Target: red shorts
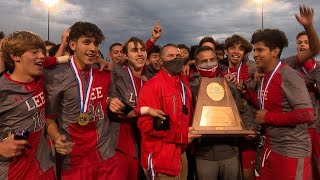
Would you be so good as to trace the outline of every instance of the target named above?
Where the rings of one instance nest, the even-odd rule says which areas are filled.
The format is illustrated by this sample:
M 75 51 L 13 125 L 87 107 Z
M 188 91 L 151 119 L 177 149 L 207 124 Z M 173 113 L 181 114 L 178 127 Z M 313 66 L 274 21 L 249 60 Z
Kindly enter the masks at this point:
M 107 179 L 118 180 L 118 175 L 121 174 L 121 169 L 118 168 L 117 163 L 117 157 L 114 156 L 104 161 L 98 163 L 94 165 L 85 167 L 78 168 L 67 170 L 63 170 L 62 173 L 62 179 L 65 180 L 103 180 Z
M 138 159 L 127 155 L 119 151 L 116 151 L 115 156 L 117 160 L 117 166 L 121 169 L 121 173 L 118 175 L 117 180 L 138 180 L 139 172 L 139 161 Z
M 274 152 L 267 148 L 265 148 L 261 155 L 262 159 L 261 163 L 260 180 L 285 180 L 283 179 L 290 180 L 301 179 L 306 180 L 310 180 L 310 165 L 311 158 L 309 157 L 299 159 L 295 158 L 287 157 Z
M 313 179 L 320 179 L 320 134 L 315 131 L 317 130 L 313 128 L 312 130 L 310 127 L 309 132 L 312 144 L 312 173 Z
M 245 169 L 254 169 L 255 167 L 256 154 L 256 150 L 252 149 L 244 149 L 244 151 L 243 149 L 241 153 L 242 155 L 242 168 Z

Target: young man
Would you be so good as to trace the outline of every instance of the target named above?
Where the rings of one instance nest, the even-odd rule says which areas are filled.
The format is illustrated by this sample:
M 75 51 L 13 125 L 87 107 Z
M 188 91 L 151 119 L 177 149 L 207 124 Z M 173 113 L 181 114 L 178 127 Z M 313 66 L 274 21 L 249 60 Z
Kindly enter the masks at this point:
M 190 48 L 188 47 L 184 44 L 179 44 L 177 45 L 180 50 L 181 54 L 181 58 L 183 59 L 185 63 L 189 61 L 189 56 Z
M 296 36 L 297 55 L 288 58 L 281 61 L 286 63 L 299 72 L 305 77 L 311 71 L 317 67 L 317 63 L 315 58 L 313 58 L 320 50 L 320 45 L 318 37 L 314 33 L 310 27 L 305 28 L 309 32 L 303 31 Z M 315 141 L 315 137 L 316 133 L 320 133 L 316 128 L 319 124 L 319 118 L 320 120 L 319 112 L 320 114 L 319 105 L 320 101 L 318 96 L 317 98 L 316 86 L 315 82 L 314 84 L 307 84 L 314 110 L 314 118 L 313 122 L 309 124 L 308 128 L 311 140 L 312 148 L 312 153 L 315 154 L 315 146 L 319 146 L 317 142 Z M 312 158 L 312 173 L 314 179 L 320 179 L 320 174 L 318 174 L 316 168 L 316 162 L 313 161 L 319 161 L 320 160 Z M 309 36 L 310 38 L 310 45 L 309 42 Z M 306 26 L 310 26 L 308 23 Z M 312 16 L 312 14 L 309 15 Z
M 62 166 L 62 179 L 116 179 L 120 171 L 116 166 L 116 160 L 112 158 L 117 140 L 116 135 L 119 128 L 113 127 L 107 115 L 108 95 L 108 90 L 111 78 L 110 72 L 104 71 L 100 71 L 96 68 L 92 67 L 96 59 L 99 50 L 98 46 L 104 40 L 104 36 L 99 28 L 94 24 L 87 22 L 77 22 L 70 28 L 69 41 L 69 45 L 74 54 L 69 64 L 59 65 L 45 72 L 47 97 L 48 101 L 47 116 L 47 132 L 53 140 L 55 144 L 56 151 L 64 156 Z
M 249 61 L 246 59 L 246 55 L 252 51 L 252 45 L 243 37 L 239 35 L 235 34 L 230 37 L 228 37 L 225 41 L 225 52 L 227 56 L 229 66 L 225 66 L 225 67 L 221 69 L 222 77 L 226 74 L 233 74 L 236 78 L 236 82 L 239 83 L 242 81 L 246 82 L 252 78 L 255 72 L 255 66 L 253 61 Z
M 307 89 L 301 76 L 295 71 L 287 65 L 279 60 L 283 48 L 287 46 L 288 42 L 283 32 L 279 30 L 269 29 L 257 31 L 253 34 L 251 43 L 254 45 L 256 66 L 265 74 L 262 80 L 258 97 L 260 109 L 256 114 L 256 118 L 258 122 L 266 127 L 266 139 L 263 150 L 261 168 L 261 179 L 284 179 L 293 178 L 310 179 L 310 162 L 311 148 L 310 137 L 307 128 L 307 124 L 313 120 L 313 112 L 312 103 Z M 300 16 L 296 16 L 298 21 L 305 26 L 312 26 L 307 28 L 313 28 L 312 23 L 310 25 L 308 20 L 313 11 L 312 9 L 302 6 L 300 9 Z
M 199 43 L 199 47 L 203 46 L 207 46 L 213 48 L 211 49 L 215 50 L 216 43 L 212 37 L 205 37 L 201 39 Z
M 125 60 L 124 55 L 122 49 L 123 48 L 121 43 L 113 43 L 109 48 L 109 57 L 110 57 L 113 64 L 119 64 L 117 63 L 124 64 L 125 64 L 126 58 Z
M 248 41 L 243 37 L 239 35 L 235 34 L 225 39 L 225 53 L 227 56 L 228 66 L 223 66 L 225 65 L 220 64 L 221 68 L 220 67 L 221 75 L 226 77 L 226 79 L 230 81 L 229 77 L 230 75 L 234 77 L 233 83 L 236 85 L 240 84 L 244 84 L 249 87 L 257 85 L 253 82 L 254 78 L 254 74 L 256 70 L 255 65 L 253 61 L 248 61 L 246 57 L 252 50 L 252 46 L 249 41 Z M 255 142 L 251 140 L 247 140 L 242 143 L 240 147 L 241 151 L 242 174 L 245 180 L 254 180 L 254 171 L 256 155 L 256 149 Z M 255 108 L 248 104 L 248 100 L 242 99 L 242 103 L 246 106 L 248 113 L 251 118 L 255 118 L 254 117 Z
M 147 59 L 146 63 L 147 65 L 145 71 L 145 76 L 148 78 L 146 79 L 150 79 L 158 73 L 161 67 L 162 63 L 162 61 L 160 57 L 160 46 L 156 45 L 155 44 L 152 48 L 151 47 L 147 53 Z
M 109 96 L 113 98 L 110 103 L 110 110 L 114 113 L 111 117 L 113 121 L 119 122 L 120 128 L 117 147 L 116 148 L 116 155 L 118 158 L 119 167 L 122 172 L 118 177 L 119 179 L 136 180 L 138 179 L 139 165 L 139 151 L 140 133 L 137 126 L 137 118 L 139 115 L 140 110 L 135 110 L 132 108 L 137 108 L 137 98 L 141 88 L 145 83 L 142 77 L 147 55 L 145 43 L 140 39 L 133 37 L 124 43 L 123 50 L 125 57 L 128 61 L 128 66 L 121 66 L 117 65 L 113 67 L 112 74 L 112 83 L 109 92 Z M 120 104 L 123 108 L 116 110 L 112 110 L 113 107 Z M 125 108 L 131 108 L 127 112 Z
M 228 138 L 201 138 L 196 146 L 196 150 L 197 170 L 199 179 L 205 179 L 212 178 L 216 179 L 219 177 L 222 179 L 237 179 L 239 175 L 239 155 L 238 146 L 242 139 Z M 216 55 L 212 49 L 212 48 L 205 46 L 198 48 L 195 54 L 196 65 L 199 73 L 197 78 L 194 77 L 194 80 L 189 83 L 192 89 L 194 100 L 196 101 L 198 95 L 198 91 L 200 83 L 201 77 L 207 77 L 212 78 L 220 76 L 218 69 L 218 61 Z M 242 100 L 241 95 L 237 88 L 234 84 L 229 83 L 229 87 L 235 100 L 237 106 L 242 119 L 247 129 L 257 129 L 257 124 L 254 120 L 254 118 L 250 117 L 247 111 L 247 107 L 242 104 Z
M 149 116 L 141 116 L 138 121 L 138 126 L 141 132 L 141 163 L 149 180 L 154 178 L 159 179 L 172 179 L 176 178 L 185 179 L 187 178 L 187 159 L 184 151 L 188 143 L 198 136 L 189 133 L 189 127 L 193 113 L 192 106 L 192 96 L 189 84 L 188 83 L 186 77 L 181 74 L 183 63 L 180 52 L 177 46 L 172 44 L 169 44 L 164 46 L 161 50 L 160 56 L 163 61 L 163 65 L 159 73 L 146 83 L 142 88 L 139 94 L 138 103 L 138 107 L 142 107 L 147 106 L 151 108 L 161 109 L 164 113 L 168 114 L 170 125 L 161 126 L 161 122 L 165 122 L 166 120 L 159 121 Z M 153 126 L 153 120 L 155 124 Z
M 52 47 L 56 46 L 56 44 L 48 40 L 45 41 L 46 49 L 46 56 L 49 56 L 49 52 Z
M 220 45 L 220 43 L 216 45 L 215 48 L 216 54 L 218 61 L 222 62 L 221 61 L 225 58 L 224 44 L 222 42 Z
M 305 31 L 298 34 L 296 40 L 297 38 L 297 48 L 298 54 L 294 56 L 281 60 L 282 62 L 287 64 L 298 71 L 303 75 L 308 74 L 314 68 L 317 66 L 314 59 L 311 59 L 320 51 L 320 45 L 318 37 L 313 26 L 313 10 L 303 6 L 300 6 L 300 16 L 296 15 L 298 22 L 304 27 Z M 315 112 L 313 122 L 309 124 L 309 131 L 312 142 L 311 141 L 313 153 L 316 145 L 317 145 L 314 140 L 316 130 L 316 126 L 319 124 L 318 119 L 318 108 L 319 104 L 315 95 L 315 91 L 314 84 L 308 85 L 308 87 Z M 314 178 L 317 179 L 316 171 L 313 171 Z M 319 160 L 315 159 L 314 158 L 313 165 Z
M 54 174 L 53 165 L 50 160 L 49 156 L 50 152 L 46 139 L 45 132 L 45 111 L 46 103 L 44 89 L 44 83 L 42 73 L 44 61 L 44 55 L 46 50 L 44 41 L 37 35 L 30 32 L 22 31 L 18 31 L 11 34 L 7 37 L 2 45 L 1 49 L 3 53 L 3 57 L 14 69 L 13 74 L 4 74 L 0 79 L 0 134 L 1 138 L 0 145 L 0 179 L 55 179 Z M 21 131 L 25 131 L 30 135 L 21 134 Z

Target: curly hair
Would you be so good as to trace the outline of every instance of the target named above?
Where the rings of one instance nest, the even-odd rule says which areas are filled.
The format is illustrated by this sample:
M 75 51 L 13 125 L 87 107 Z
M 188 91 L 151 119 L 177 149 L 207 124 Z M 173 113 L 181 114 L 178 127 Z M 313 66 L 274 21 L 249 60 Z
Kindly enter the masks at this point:
M 285 34 L 283 31 L 276 29 L 262 29 L 264 30 L 259 30 L 255 32 L 252 36 L 251 44 L 254 44 L 258 42 L 262 42 L 264 43 L 266 47 L 270 48 L 272 50 L 277 48 L 281 49 L 280 50 L 278 57 L 279 58 L 280 58 L 283 48 L 288 46 L 288 39 L 287 39 Z
M 75 41 L 78 39 L 83 36 L 88 37 L 94 37 L 96 41 L 95 43 L 98 45 L 102 43 L 105 39 L 105 37 L 102 32 L 95 24 L 88 22 L 76 22 L 75 24 L 70 27 L 69 38 L 69 40 Z
M 236 44 L 239 44 L 243 49 L 244 47 L 245 53 L 245 54 L 251 52 L 253 47 L 251 43 L 243 37 L 237 34 L 235 34 L 230 37 L 229 37 L 225 40 L 225 44 L 224 48 L 227 50 L 230 47 Z

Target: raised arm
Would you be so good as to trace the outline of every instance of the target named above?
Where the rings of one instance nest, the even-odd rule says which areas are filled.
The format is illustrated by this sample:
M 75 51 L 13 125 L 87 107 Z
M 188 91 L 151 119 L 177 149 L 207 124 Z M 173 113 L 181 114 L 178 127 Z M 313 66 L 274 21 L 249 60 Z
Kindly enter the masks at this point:
M 317 55 L 320 51 L 320 44 L 319 39 L 314 27 L 313 22 L 314 12 L 313 8 L 308 7 L 303 5 L 300 5 L 300 12 L 299 14 L 295 14 L 295 16 L 297 20 L 304 28 L 307 34 L 309 42 L 309 47 L 310 51 L 304 51 L 298 54 L 298 62 L 301 64 Z

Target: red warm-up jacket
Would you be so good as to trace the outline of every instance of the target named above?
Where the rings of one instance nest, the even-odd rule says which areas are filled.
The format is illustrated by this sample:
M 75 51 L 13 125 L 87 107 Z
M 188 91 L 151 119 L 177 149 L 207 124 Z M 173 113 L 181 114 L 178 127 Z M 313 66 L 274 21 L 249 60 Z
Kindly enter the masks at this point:
M 188 143 L 188 128 L 193 114 L 192 105 L 192 97 L 191 90 L 186 77 L 182 75 L 173 77 L 168 74 L 164 69 L 161 69 L 157 75 L 155 76 L 144 85 L 140 91 L 138 101 L 138 106 L 141 107 L 146 106 L 157 109 L 163 110 L 170 118 L 170 129 L 157 131 L 153 129 L 153 118 L 149 116 L 141 116 L 138 121 L 138 126 L 141 132 L 141 163 L 144 169 L 148 169 L 148 167 L 152 167 L 155 173 L 161 173 L 172 176 L 177 176 L 180 174 L 181 164 L 181 155 Z M 186 87 L 186 103 L 188 110 L 188 115 L 183 114 L 182 109 L 183 104 L 181 96 L 182 90 L 181 81 Z M 152 162 L 150 158 L 148 164 L 148 157 L 152 157 Z

